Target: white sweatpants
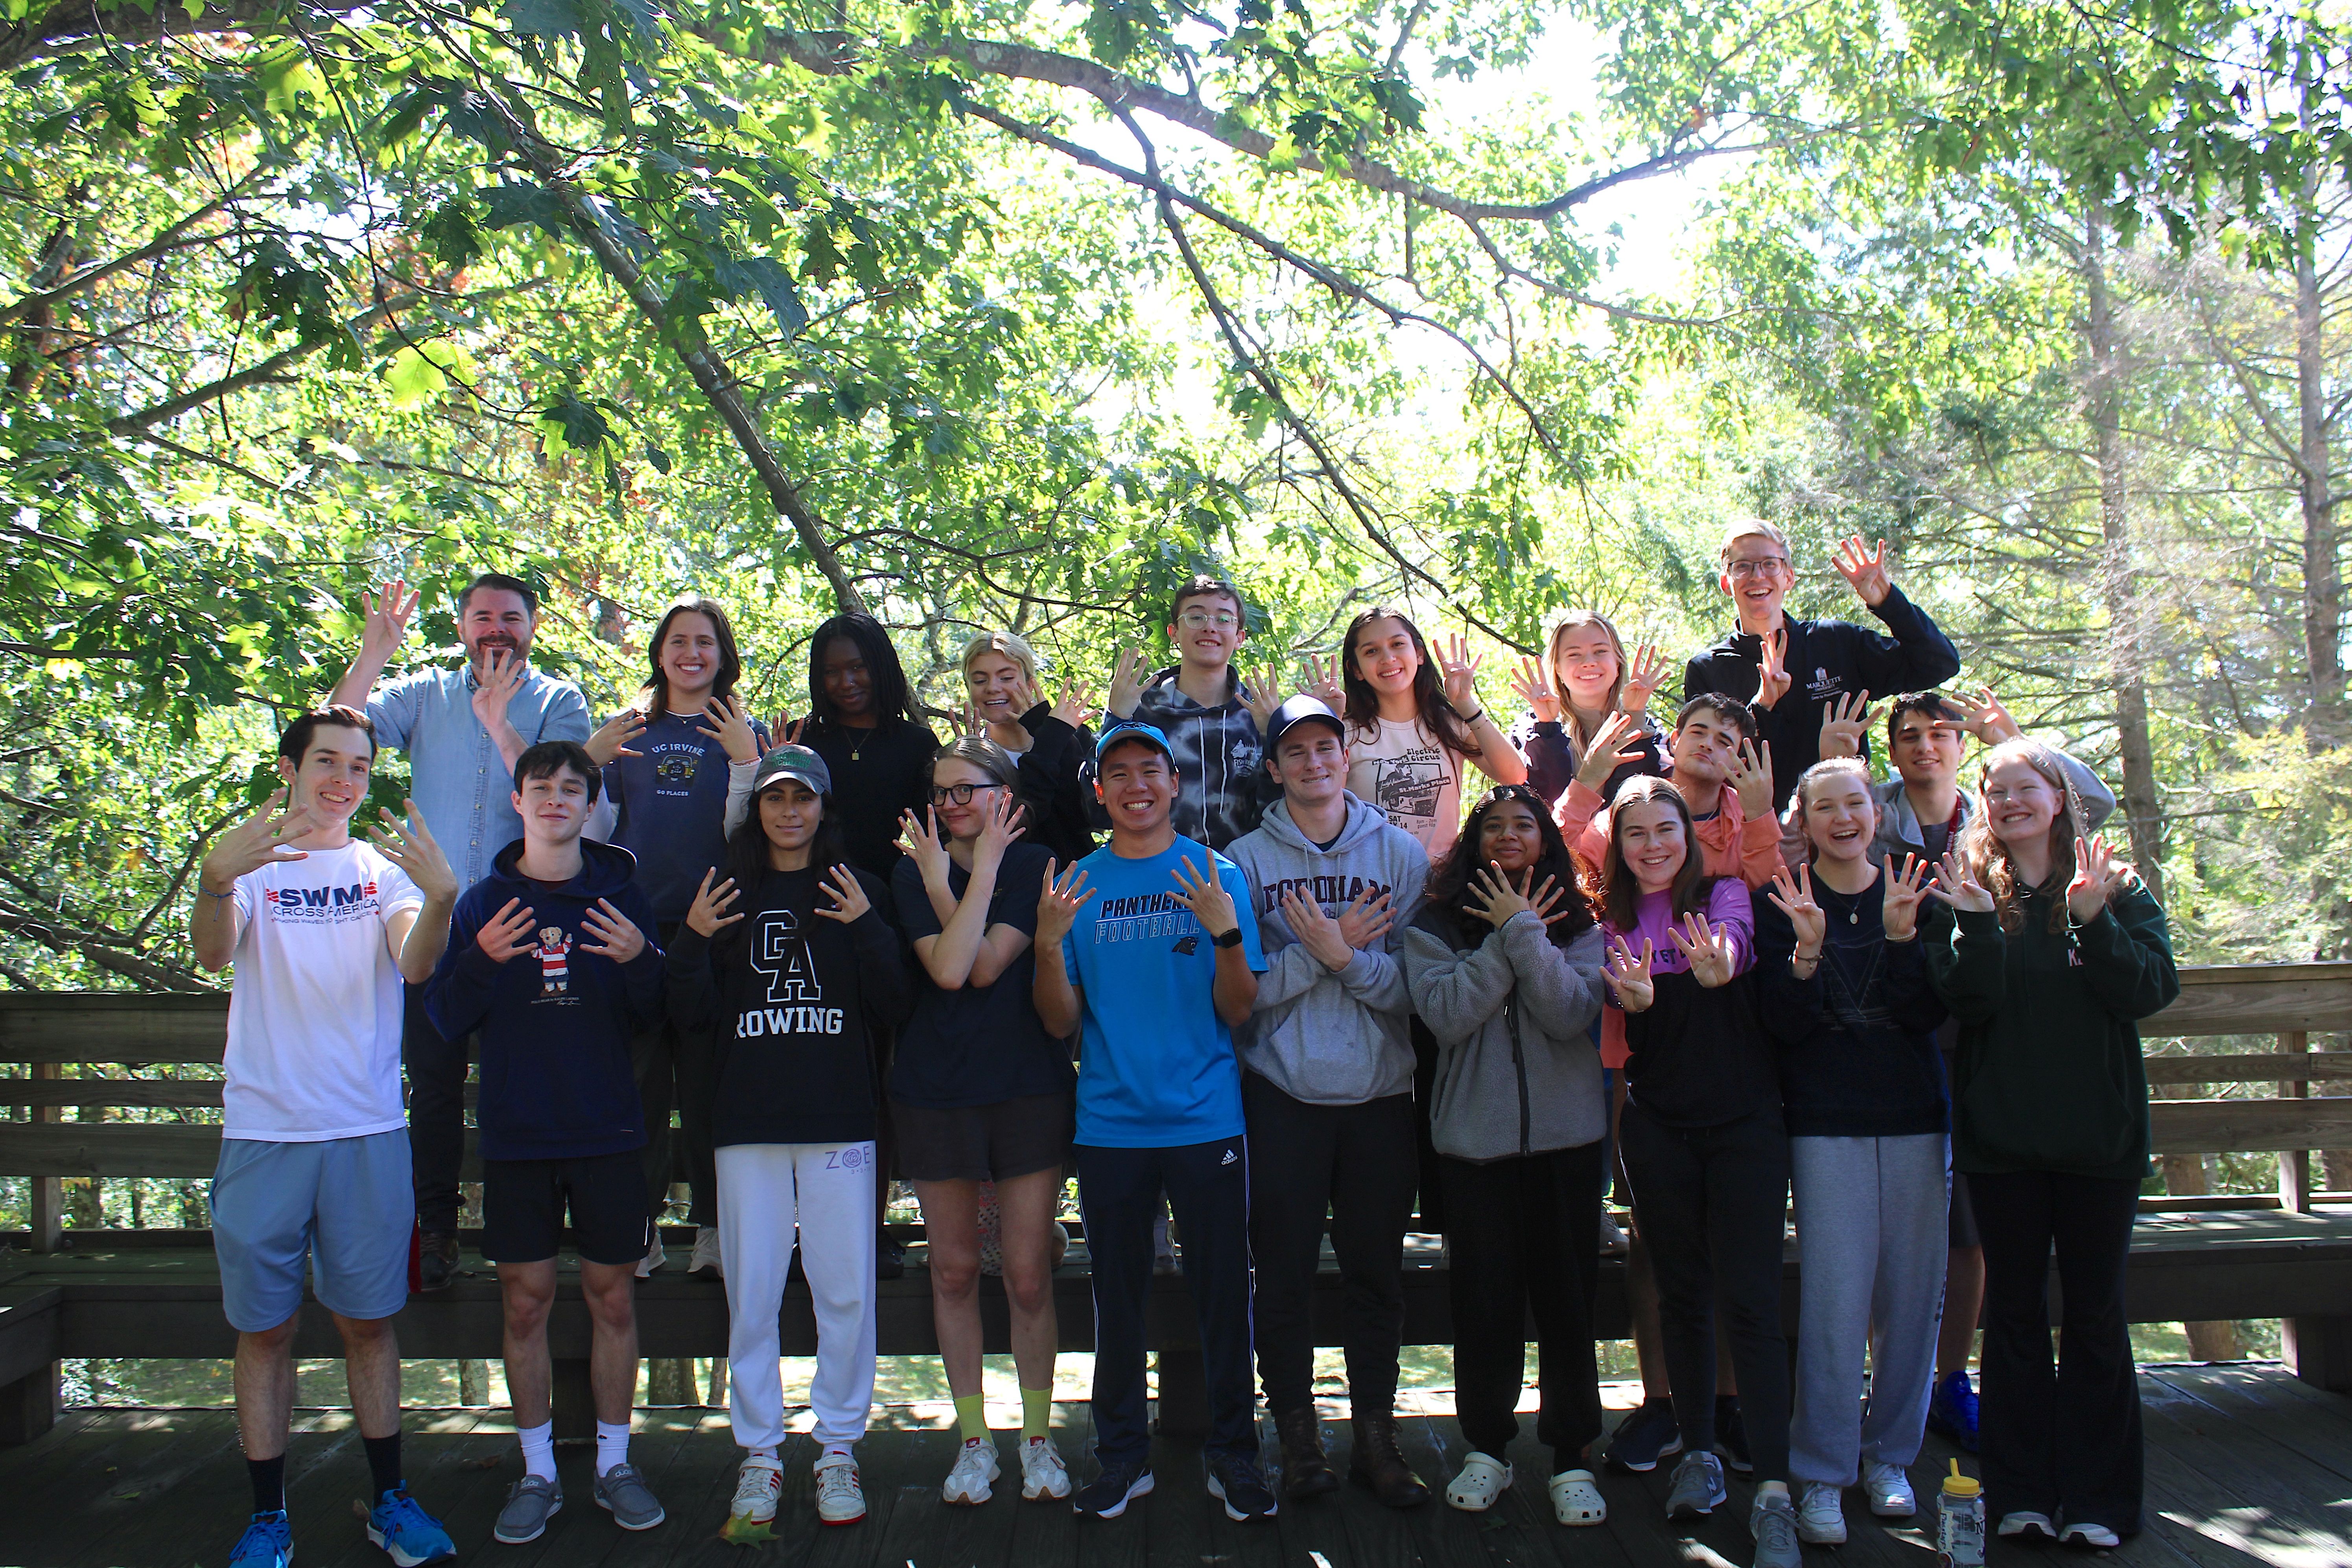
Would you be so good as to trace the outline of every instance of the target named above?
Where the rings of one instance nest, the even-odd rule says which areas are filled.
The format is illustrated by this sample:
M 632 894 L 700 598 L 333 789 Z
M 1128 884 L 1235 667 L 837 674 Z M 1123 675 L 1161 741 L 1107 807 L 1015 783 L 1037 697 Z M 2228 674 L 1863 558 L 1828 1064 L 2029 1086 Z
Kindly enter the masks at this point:
M 846 1144 L 737 1144 L 716 1149 L 719 1226 L 730 1313 L 730 1414 L 734 1437 L 744 1448 L 776 1447 L 784 1441 L 779 1317 L 798 1228 L 814 1302 L 819 1357 L 810 1393 L 819 1446 L 854 1443 L 864 1436 L 873 1395 L 877 1349 L 874 1143 Z

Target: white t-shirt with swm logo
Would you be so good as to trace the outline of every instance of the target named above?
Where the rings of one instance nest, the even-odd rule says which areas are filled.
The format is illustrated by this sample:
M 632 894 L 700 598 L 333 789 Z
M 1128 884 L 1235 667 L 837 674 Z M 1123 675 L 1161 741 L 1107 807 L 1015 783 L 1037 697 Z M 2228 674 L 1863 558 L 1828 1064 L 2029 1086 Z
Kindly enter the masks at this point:
M 396 1131 L 406 1125 L 401 1092 L 402 980 L 386 936 L 393 916 L 423 906 L 424 897 L 405 873 L 366 842 L 354 842 L 336 850 L 310 850 L 305 858 L 267 865 L 236 879 L 235 900 L 244 925 L 236 949 L 225 1063 L 224 1137 L 272 1142 L 320 1142 Z

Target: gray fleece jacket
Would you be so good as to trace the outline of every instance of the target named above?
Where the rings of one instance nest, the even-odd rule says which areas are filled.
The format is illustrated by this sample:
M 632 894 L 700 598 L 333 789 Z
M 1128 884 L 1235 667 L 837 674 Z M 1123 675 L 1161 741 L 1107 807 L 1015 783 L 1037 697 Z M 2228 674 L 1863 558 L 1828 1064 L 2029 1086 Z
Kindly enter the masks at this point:
M 1268 969 L 1260 976 L 1254 1015 L 1240 1036 L 1242 1063 L 1295 1099 L 1317 1104 L 1355 1104 L 1410 1091 L 1414 1066 L 1405 976 L 1396 952 L 1402 933 L 1419 910 L 1429 863 L 1419 841 L 1350 794 L 1344 827 L 1329 851 L 1319 848 L 1293 822 L 1286 801 L 1270 806 L 1258 827 L 1234 840 L 1223 852 L 1246 874 Z M 1370 947 L 1356 951 L 1345 969 L 1331 971 L 1297 939 L 1281 910 L 1284 894 L 1296 891 L 1335 918 L 1364 890 L 1387 890 L 1394 918 L 1388 934 Z
M 1406 977 L 1414 1007 L 1439 1044 L 1431 1130 L 1439 1153 L 1478 1163 L 1574 1147 L 1601 1141 L 1607 1128 L 1607 1108 L 1598 1049 L 1588 1032 L 1601 1005 L 1604 938 L 1596 924 L 1564 948 L 1556 946 L 1538 916 L 1522 911 L 1468 949 L 1457 949 L 1451 914 L 1427 905 L 1403 939 Z

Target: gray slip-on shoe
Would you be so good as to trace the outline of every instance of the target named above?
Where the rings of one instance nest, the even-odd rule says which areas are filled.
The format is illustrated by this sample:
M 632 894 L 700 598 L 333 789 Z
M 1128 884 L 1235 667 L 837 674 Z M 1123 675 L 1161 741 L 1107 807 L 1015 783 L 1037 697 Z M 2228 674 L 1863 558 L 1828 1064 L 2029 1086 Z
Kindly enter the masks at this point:
M 632 1464 L 618 1464 L 594 1481 L 594 1500 L 597 1505 L 608 1510 L 622 1528 L 631 1531 L 648 1530 L 664 1522 L 666 1512 L 648 1487 L 641 1472 Z
M 548 1521 L 562 1510 L 562 1497 L 560 1482 L 527 1474 L 512 1485 L 494 1527 L 494 1538 L 504 1544 L 522 1544 L 537 1539 L 544 1531 Z

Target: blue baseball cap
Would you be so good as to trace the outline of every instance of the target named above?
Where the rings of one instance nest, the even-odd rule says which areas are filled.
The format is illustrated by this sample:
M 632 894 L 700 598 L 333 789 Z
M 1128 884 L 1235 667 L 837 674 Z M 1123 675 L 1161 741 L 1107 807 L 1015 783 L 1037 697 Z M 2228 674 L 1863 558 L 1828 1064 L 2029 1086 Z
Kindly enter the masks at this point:
M 1140 742 L 1153 747 L 1168 757 L 1171 764 L 1175 762 L 1171 745 L 1163 731 L 1156 726 L 1132 720 L 1115 721 L 1106 728 L 1098 738 L 1094 753 L 1097 764 L 1113 745 L 1127 742 Z

